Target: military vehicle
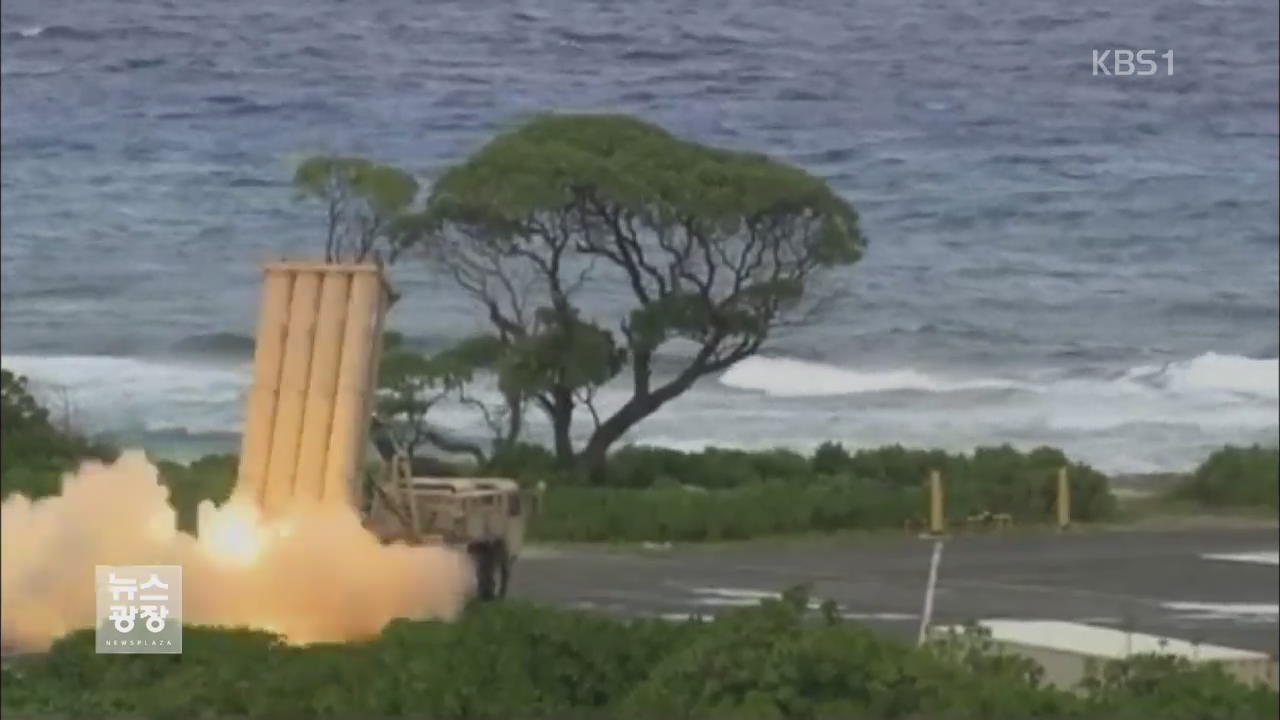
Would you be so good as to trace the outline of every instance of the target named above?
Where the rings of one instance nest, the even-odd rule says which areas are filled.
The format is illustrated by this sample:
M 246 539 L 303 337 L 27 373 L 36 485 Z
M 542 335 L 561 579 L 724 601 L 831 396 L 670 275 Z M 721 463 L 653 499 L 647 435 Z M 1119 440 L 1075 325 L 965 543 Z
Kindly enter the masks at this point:
M 440 477 L 440 471 L 424 458 L 411 458 L 397 442 L 383 423 L 375 417 L 371 427 L 371 438 L 381 460 L 380 467 L 368 480 L 361 506 L 366 527 L 385 542 L 401 541 L 411 544 L 437 544 L 466 550 L 475 568 L 477 598 L 491 600 L 505 596 L 512 568 L 522 549 L 529 521 L 539 505 L 543 488 L 523 489 L 513 479 Z
M 420 471 L 378 422 L 374 410 L 384 320 L 390 301 L 389 286 L 379 263 L 281 262 L 266 265 L 254 361 L 254 380 L 249 393 L 235 493 L 256 502 L 268 517 L 300 501 L 351 505 L 361 511 L 365 525 L 385 542 L 437 543 L 466 550 L 475 563 L 478 595 L 486 600 L 504 596 L 513 563 L 522 548 L 527 523 L 541 495 L 524 491 L 511 479 L 444 478 Z M 363 471 L 370 439 L 382 457 L 382 470 L 368 483 Z

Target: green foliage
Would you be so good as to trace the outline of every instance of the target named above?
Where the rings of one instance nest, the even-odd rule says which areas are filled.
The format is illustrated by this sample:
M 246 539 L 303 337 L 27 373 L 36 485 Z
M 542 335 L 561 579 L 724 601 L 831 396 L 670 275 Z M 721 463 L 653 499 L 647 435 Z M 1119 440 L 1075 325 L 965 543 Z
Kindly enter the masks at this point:
M 530 532 L 537 538 L 576 541 L 704 541 L 733 540 L 773 535 L 893 527 L 918 511 L 921 499 L 920 493 L 880 482 L 848 478 L 797 483 L 778 480 L 752 482 L 735 487 L 713 490 L 665 484 L 649 488 L 614 488 L 552 484 Z
M 5 370 L 0 370 L 3 387 L 3 413 L 0 424 L 3 440 L 0 450 L 0 482 L 5 496 L 12 492 L 21 493 L 33 499 L 56 494 L 61 491 L 62 477 L 87 460 L 114 461 L 119 453 L 115 448 L 90 442 L 78 435 L 61 430 L 50 422 L 48 410 L 31 394 L 26 379 Z M 187 466 L 163 461 L 157 464 L 161 481 L 170 491 L 169 501 L 177 513 L 179 528 L 190 532 L 194 531 L 198 504 L 207 498 L 219 504 L 228 498 L 234 484 L 237 460 L 234 456 L 213 455 L 202 458 Z
M 404 248 L 400 223 L 419 192 L 419 184 L 410 174 L 400 169 L 356 157 L 316 156 L 304 160 L 295 171 L 294 184 L 301 196 L 322 201 L 327 207 L 326 261 L 365 261 L 381 239 L 387 246 L 387 259 L 392 263 Z
M 402 336 L 389 331 L 384 337 L 384 349 L 380 364 L 377 403 L 378 416 L 388 423 L 387 429 L 397 434 L 401 445 L 413 456 L 422 445 L 433 445 L 438 452 L 471 454 L 479 463 L 486 459 L 486 451 L 479 445 L 454 439 L 431 425 L 428 416 L 434 406 L 448 398 L 477 410 L 489 426 L 497 447 L 504 447 L 515 439 L 507 436 L 519 431 L 519 423 L 502 423 L 512 413 L 522 413 L 524 394 L 514 387 L 508 369 L 512 362 L 509 348 L 492 336 L 482 334 L 466 338 L 435 354 L 427 354 L 405 347 Z M 506 399 L 504 407 L 493 407 L 469 394 L 467 387 L 481 372 L 498 375 L 500 389 Z
M 1118 707 L 1126 709 L 1126 717 L 1171 720 L 1244 720 L 1248 718 L 1280 717 L 1280 703 L 1275 692 L 1261 685 L 1246 687 L 1216 664 L 1194 664 L 1182 657 L 1152 655 L 1141 655 L 1105 664 L 1098 675 L 1085 681 L 1088 698 L 1086 707 L 1094 712 L 1105 713 L 1108 708 Z
M 1073 519 L 1083 521 L 1103 520 L 1114 512 L 1115 504 L 1106 476 L 1085 464 L 1072 462 L 1058 449 L 1043 447 L 1024 453 L 1007 446 L 977 448 L 972 455 L 950 454 L 940 450 L 913 450 L 897 446 L 847 453 L 840 445 L 828 445 L 819 448 L 811 463 L 815 471 L 825 474 L 846 474 L 908 486 L 922 486 L 930 471 L 936 469 L 942 474 L 946 495 L 946 511 L 949 518 L 959 520 L 979 512 L 1008 513 L 1017 520 L 1034 522 L 1049 517 L 1055 507 L 1057 471 L 1064 466 L 1068 469 Z
M 0 489 L 0 497 L 14 492 L 21 493 L 33 499 L 57 493 L 61 488 L 62 474 L 73 470 L 84 460 L 113 460 L 116 456 L 115 449 L 95 443 L 71 431 L 56 427 L 50 418 L 48 409 L 42 406 L 31 392 L 27 378 L 0 368 Z
M 558 468 L 554 455 L 542 446 L 529 443 L 515 443 L 497 451 L 483 468 L 483 474 L 493 476 L 533 481 L 556 481 L 562 478 L 562 471 Z
M 624 446 L 610 456 L 607 468 L 607 484 L 614 487 L 643 488 L 663 478 L 679 483 L 707 488 L 727 488 L 758 482 L 773 480 L 808 480 L 812 476 L 807 459 L 803 455 L 787 449 L 752 451 L 733 449 L 710 448 L 697 452 L 686 452 L 664 448 L 640 446 Z
M 576 309 L 569 308 L 563 315 L 549 308 L 542 308 L 536 312 L 533 332 L 511 341 L 506 364 L 500 370 L 500 377 L 505 387 L 513 388 L 525 394 L 544 392 L 557 385 L 572 390 L 602 386 L 617 375 L 623 366 L 625 352 L 616 346 L 613 336 L 608 330 L 596 324 L 581 320 Z
M 756 153 L 730 151 L 681 140 L 655 125 L 624 115 L 584 114 L 547 114 L 495 138 L 471 158 L 446 173 L 433 189 L 428 208 L 439 220 L 462 220 L 484 224 L 490 231 L 516 231 L 531 215 L 559 210 L 586 192 L 655 226 L 673 227 L 690 217 L 710 231 L 736 232 L 746 218 L 789 217 L 811 209 L 824 223 L 817 239 L 827 262 L 853 262 L 863 249 L 856 213 L 819 178 Z
M 636 118 L 611 114 L 548 114 L 499 135 L 465 161 L 449 169 L 433 185 L 424 210 L 405 218 L 405 235 L 424 245 L 430 258 L 476 300 L 503 341 L 512 347 L 521 388 L 536 395 L 557 430 L 557 460 L 566 467 L 576 462 L 596 480 L 601 475 L 605 453 L 625 432 L 707 374 L 717 372 L 756 352 L 777 324 L 799 307 L 819 272 L 858 262 L 866 245 L 855 209 L 817 176 L 760 154 L 711 147 L 678 138 L 659 127 Z M 575 454 L 569 432 L 575 410 L 591 403 L 568 398 L 593 392 L 629 366 L 633 395 L 597 426 L 582 452 Z M 629 290 L 631 302 L 610 327 L 589 323 L 574 293 L 592 281 Z M 664 343 L 683 339 L 699 346 L 682 369 L 659 383 L 653 376 L 652 356 Z
M 97 655 L 91 631 L 81 631 L 58 641 L 47 655 L 17 662 L 0 673 L 0 700 L 4 713 L 100 717 L 128 715 L 163 718 L 421 717 L 438 719 L 575 718 L 647 719 L 651 718 L 910 719 L 940 717 L 971 720 L 1193 718 L 1242 720 L 1277 717 L 1276 693 L 1239 684 L 1215 668 L 1194 667 L 1166 658 L 1140 658 L 1108 666 L 1099 680 L 1072 694 L 1044 686 L 1034 664 L 968 642 L 914 648 L 841 619 L 830 610 L 814 618 L 808 591 L 801 586 L 756 607 L 729 611 L 710 621 L 674 623 L 648 619 L 628 619 L 514 603 L 479 604 L 454 623 L 395 621 L 374 639 L 345 645 L 286 646 L 268 633 L 187 627 L 182 655 Z
M 979 448 L 971 455 L 890 447 L 849 453 L 839 444 L 826 443 L 809 458 L 788 450 L 751 451 L 711 448 L 698 452 L 639 446 L 622 447 L 610 456 L 606 487 L 586 486 L 553 482 L 533 531 L 541 538 L 588 541 L 691 541 L 736 539 L 778 534 L 895 528 L 926 515 L 928 471 L 937 467 L 944 479 L 947 517 L 956 522 L 981 512 L 1008 513 L 1022 523 L 1046 522 L 1054 516 L 1057 469 L 1068 466 L 1074 516 L 1079 522 L 1108 518 L 1115 508 L 1106 477 L 1085 465 L 1071 462 L 1057 449 L 1041 448 L 1024 454 L 1008 447 Z M 503 470 L 528 479 L 550 479 L 555 476 L 544 465 L 509 463 Z
M 208 455 L 188 465 L 164 461 L 157 463 L 161 481 L 169 489 L 169 502 L 176 512 L 179 530 L 195 534 L 199 504 L 208 499 L 216 505 L 222 504 L 229 498 L 234 487 L 239 459 L 233 455 Z
M 1216 451 L 1199 466 L 1188 483 L 1178 493 L 1209 506 L 1235 506 L 1276 509 L 1280 500 L 1280 452 L 1277 448 L 1254 445 L 1250 447 L 1229 446 Z

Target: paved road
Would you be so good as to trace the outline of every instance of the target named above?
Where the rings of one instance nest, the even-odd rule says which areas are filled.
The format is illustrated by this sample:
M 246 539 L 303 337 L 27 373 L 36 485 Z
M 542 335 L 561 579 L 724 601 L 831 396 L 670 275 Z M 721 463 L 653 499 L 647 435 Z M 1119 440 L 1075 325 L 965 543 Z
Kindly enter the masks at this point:
M 947 623 L 994 617 L 1064 619 L 1118 627 L 1217 644 L 1280 653 L 1277 618 L 1280 572 L 1275 560 L 1280 538 L 1276 528 L 1154 531 L 1048 535 L 971 536 L 950 539 L 944 548 L 933 621 Z M 910 538 L 792 541 L 787 543 L 624 551 L 577 547 L 531 547 L 518 563 L 511 590 L 513 596 L 614 612 L 679 617 L 693 613 L 710 614 L 744 604 L 803 581 L 813 583 L 817 598 L 836 600 L 845 615 L 911 638 L 917 631 L 932 542 Z

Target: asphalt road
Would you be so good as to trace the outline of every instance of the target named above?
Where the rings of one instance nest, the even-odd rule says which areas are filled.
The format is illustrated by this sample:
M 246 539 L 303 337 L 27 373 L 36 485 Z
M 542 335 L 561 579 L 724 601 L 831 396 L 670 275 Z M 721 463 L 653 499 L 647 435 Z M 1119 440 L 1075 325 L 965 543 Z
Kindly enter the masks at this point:
M 1208 529 L 1067 534 L 966 536 L 948 539 L 943 551 L 933 623 L 946 624 L 986 618 L 1057 619 L 1084 622 L 1279 654 L 1277 618 L 1280 572 L 1275 560 L 1280 534 L 1274 528 Z M 932 546 L 928 539 L 894 538 L 811 540 L 704 547 L 692 546 L 628 551 L 573 546 L 529 547 L 516 565 L 510 595 L 586 609 L 677 618 L 694 614 L 709 615 L 758 600 L 798 583 L 813 583 L 815 598 L 836 600 L 846 616 L 912 639 L 917 634 Z M 1220 559 L 1205 555 L 1244 553 L 1244 558 Z

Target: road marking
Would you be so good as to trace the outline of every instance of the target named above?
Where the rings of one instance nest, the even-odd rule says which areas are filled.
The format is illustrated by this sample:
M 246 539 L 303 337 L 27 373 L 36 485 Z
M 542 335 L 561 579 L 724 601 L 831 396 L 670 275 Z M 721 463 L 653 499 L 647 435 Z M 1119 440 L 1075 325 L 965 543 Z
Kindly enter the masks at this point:
M 706 621 L 711 619 L 704 615 L 697 613 L 689 613 L 668 612 L 664 613 L 660 613 L 657 617 L 662 620 L 674 622 L 686 622 L 691 620 Z
M 1179 602 L 1162 602 L 1160 607 L 1180 613 L 1179 617 L 1186 619 L 1243 621 L 1250 622 L 1273 623 L 1280 619 L 1280 605 L 1263 603 L 1215 603 L 1179 601 Z
M 711 587 L 699 587 L 689 589 L 693 594 L 711 596 L 733 600 L 751 600 L 757 602 L 768 599 L 779 599 L 781 594 L 776 592 L 737 588 Z
M 919 619 L 919 615 L 910 613 L 878 612 L 870 613 L 841 613 L 841 617 L 846 620 L 865 621 L 915 621 Z
M 1256 552 L 1200 554 L 1203 559 L 1219 561 L 1247 563 L 1276 566 L 1280 565 L 1280 552 L 1274 551 L 1258 551 Z

